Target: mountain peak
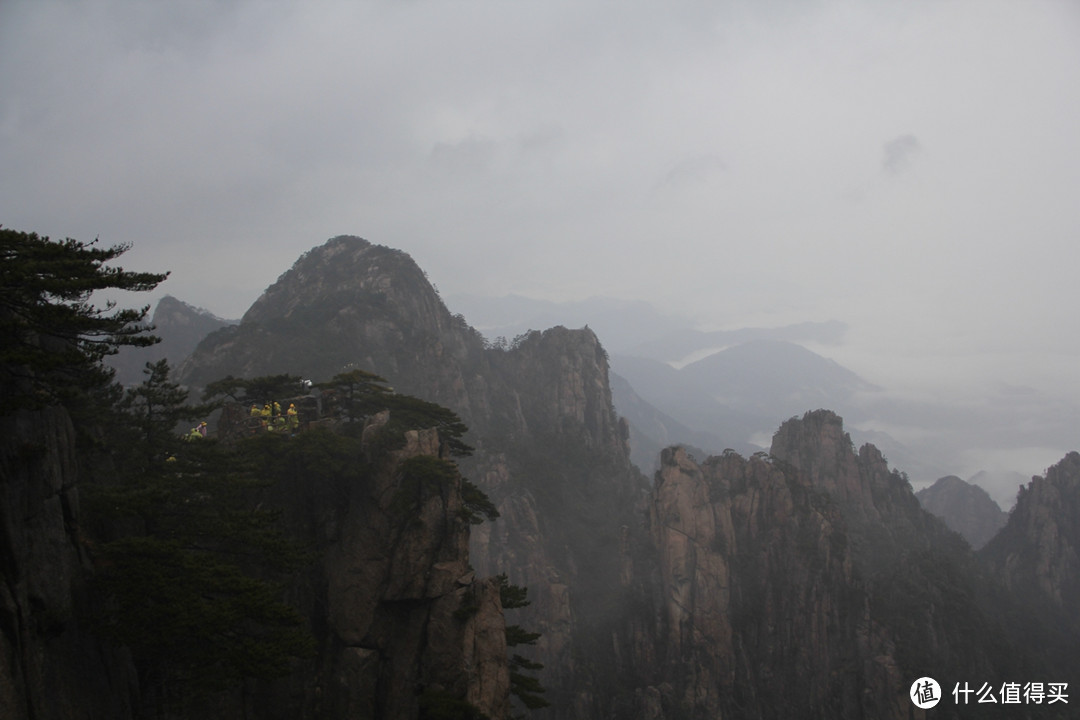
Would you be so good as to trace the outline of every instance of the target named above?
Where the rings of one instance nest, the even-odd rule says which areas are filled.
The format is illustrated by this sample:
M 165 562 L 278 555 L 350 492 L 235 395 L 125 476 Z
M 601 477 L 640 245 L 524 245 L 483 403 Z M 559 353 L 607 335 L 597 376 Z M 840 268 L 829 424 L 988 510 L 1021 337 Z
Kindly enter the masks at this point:
M 389 292 L 401 290 L 406 294 L 424 296 L 430 305 L 441 304 L 422 271 L 408 254 L 402 251 L 375 244 L 356 236 L 340 235 L 305 253 L 260 296 L 243 317 L 243 323 L 262 321 L 272 318 L 287 318 L 315 304 L 321 305 L 331 298 L 354 297 L 360 299 L 386 300 Z
M 1008 516 L 981 487 L 967 482 L 956 476 L 950 475 L 941 478 L 932 485 L 917 492 L 916 496 L 925 509 L 943 520 L 949 528 L 959 533 L 976 549 L 981 548 L 1005 525 Z

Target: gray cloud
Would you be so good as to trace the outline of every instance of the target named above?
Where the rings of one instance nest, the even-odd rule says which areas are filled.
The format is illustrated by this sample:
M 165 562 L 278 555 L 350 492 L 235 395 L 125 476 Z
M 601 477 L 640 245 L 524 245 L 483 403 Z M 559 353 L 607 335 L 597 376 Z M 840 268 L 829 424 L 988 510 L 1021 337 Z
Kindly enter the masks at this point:
M 922 151 L 922 146 L 917 137 L 910 134 L 903 134 L 883 144 L 883 152 L 882 167 L 885 172 L 893 175 L 898 174 L 907 169 L 914 159 Z
M 660 186 L 678 188 L 695 185 L 708 181 L 715 174 L 726 170 L 727 166 L 719 156 L 710 153 L 693 156 L 679 161 L 665 174 Z
M 455 143 L 438 142 L 432 150 L 430 157 L 432 163 L 441 169 L 453 173 L 476 173 L 488 170 L 495 158 L 498 149 L 494 141 L 484 138 L 470 137 Z

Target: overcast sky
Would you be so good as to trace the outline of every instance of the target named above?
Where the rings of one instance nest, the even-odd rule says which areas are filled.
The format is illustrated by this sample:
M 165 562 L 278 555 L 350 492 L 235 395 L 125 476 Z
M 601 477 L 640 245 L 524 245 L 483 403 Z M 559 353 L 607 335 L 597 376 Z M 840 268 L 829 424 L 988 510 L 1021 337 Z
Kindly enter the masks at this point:
M 993 383 L 1044 388 L 1066 383 L 1076 392 L 1080 339 L 1080 4 L 1071 0 L 628 2 L 577 0 L 326 2 L 99 2 L 0 0 L 0 223 L 15 229 L 134 245 L 123 264 L 133 269 L 173 271 L 161 290 L 226 317 L 238 317 L 301 253 L 337 234 L 353 234 L 410 252 L 444 293 L 519 294 L 558 300 L 600 295 L 644 299 L 719 328 L 837 319 L 849 324 L 847 343 L 829 353 L 874 382 L 925 387 Z

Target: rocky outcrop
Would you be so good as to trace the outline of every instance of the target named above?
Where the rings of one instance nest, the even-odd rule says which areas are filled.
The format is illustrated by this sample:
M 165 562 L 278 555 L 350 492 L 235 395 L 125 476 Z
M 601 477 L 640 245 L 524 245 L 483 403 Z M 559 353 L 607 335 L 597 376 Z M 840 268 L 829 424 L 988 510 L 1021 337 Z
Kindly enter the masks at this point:
M 307 618 L 317 641 L 317 654 L 277 684 L 248 683 L 228 708 L 262 718 L 439 716 L 459 711 L 462 700 L 495 720 L 510 716 L 508 651 L 496 572 L 527 588 L 530 603 L 509 620 L 543 636 L 520 654 L 546 664 L 540 676 L 552 705 L 537 718 L 922 718 L 906 697 L 911 680 L 922 675 L 995 684 L 1020 679 L 1058 680 L 1038 650 L 1045 639 L 1074 655 L 1075 627 L 1065 620 L 1055 641 L 1044 626 L 1032 642 L 1027 609 L 984 573 L 966 543 L 921 508 L 903 474 L 891 470 L 876 447 L 855 448 L 836 413 L 818 410 L 782 424 L 769 451 L 744 458 L 733 451 L 698 462 L 683 448 L 666 449 L 651 488 L 629 462 L 627 425 L 613 411 L 606 354 L 591 331 L 554 328 L 493 347 L 447 309 L 407 254 L 341 236 L 305 255 L 248 311 L 240 325 L 211 334 L 179 369 L 182 380 L 196 386 L 224 377 L 292 373 L 320 381 L 354 368 L 376 372 L 399 390 L 452 408 L 472 429 L 464 439 L 477 451 L 460 466 L 499 508 L 499 520 L 470 528 L 456 471 L 446 475 L 435 432 L 416 429 L 387 443 L 387 415 L 371 416 L 344 463 L 314 454 L 265 497 L 317 557 L 285 591 Z M 88 641 L 78 628 L 79 584 L 86 565 L 79 552 L 73 462 L 63 423 L 47 413 L 12 417 L 3 452 L 3 584 L 0 588 L 0 708 L 16 718 L 67 718 L 75 704 L 97 696 L 85 714 L 123 718 L 131 715 L 125 661 Z M 1035 588 L 1062 618 L 1076 600 L 1074 485 L 1079 456 L 1071 456 L 1023 494 L 1025 510 L 987 550 L 1015 588 Z M 301 432 L 293 439 L 263 433 L 263 438 L 293 449 L 316 434 Z M 46 698 L 55 681 L 72 690 Z M 98 693 L 80 694 L 86 682 L 98 683 Z M 105 659 L 83 673 L 87 656 Z M 46 579 L 37 566 L 59 569 Z
M 1008 515 L 984 490 L 955 476 L 947 476 L 941 478 L 932 485 L 917 492 L 916 496 L 925 509 L 943 520 L 947 526 L 965 538 L 974 549 L 980 549 L 1007 523 Z
M 557 328 L 525 335 L 509 349 L 487 348 L 481 335 L 467 325 L 463 317 L 451 315 L 422 271 L 406 253 L 350 236 L 339 236 L 305 254 L 254 303 L 238 325 L 212 333 L 175 372 L 180 381 L 198 388 L 228 375 L 247 377 L 285 373 L 300 374 L 319 383 L 354 368 L 375 372 L 390 381 L 398 391 L 453 408 L 479 437 L 530 438 L 539 432 L 552 436 L 585 433 L 586 441 L 598 447 L 624 444 L 625 433 L 611 407 L 606 355 L 592 331 Z
M 1080 604 L 1080 453 L 1071 452 L 1047 471 L 1045 477 L 1035 476 L 1026 487 L 1021 488 L 1014 508 L 1005 527 L 984 549 L 983 554 L 1010 587 L 1019 591 L 1036 588 L 1057 606 L 1072 611 Z
M 79 527 L 78 472 L 74 430 L 67 413 L 58 407 L 36 411 L 22 410 L 0 417 L 0 544 L 0 717 L 16 720 L 62 720 L 87 717 L 132 718 L 136 676 L 125 654 L 104 646 L 87 633 L 81 621 L 86 609 L 85 583 L 90 565 L 82 549 Z

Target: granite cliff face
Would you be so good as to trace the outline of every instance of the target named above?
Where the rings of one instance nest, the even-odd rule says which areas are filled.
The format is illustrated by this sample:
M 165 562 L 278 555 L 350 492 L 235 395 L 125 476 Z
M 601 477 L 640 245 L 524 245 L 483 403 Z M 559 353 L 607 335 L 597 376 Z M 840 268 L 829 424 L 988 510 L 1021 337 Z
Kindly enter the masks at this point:
M 373 717 L 403 719 L 420 717 L 422 703 L 462 699 L 493 720 L 508 718 L 510 676 L 499 582 L 494 578 L 479 578 L 470 565 L 468 552 L 469 524 L 463 513 L 460 476 L 450 483 L 431 483 L 412 475 L 410 460 L 439 458 L 440 440 L 435 430 L 406 431 L 401 448 L 385 453 L 386 434 L 379 431 L 389 417 L 384 413 L 369 419 L 359 456 L 337 457 L 354 469 L 342 474 L 296 465 L 289 481 L 264 492 L 263 504 L 281 508 L 292 535 L 314 551 L 313 560 L 287 589 L 291 603 L 301 610 L 316 638 L 316 655 L 277 683 L 249 682 L 246 694 L 226 694 L 198 707 L 210 715 L 273 718 Z M 0 532 L 0 716 L 14 720 L 155 717 L 154 703 L 143 698 L 134 662 L 127 652 L 94 635 L 85 620 L 95 601 L 88 588 L 94 573 L 92 542 L 81 531 L 77 484 L 79 459 L 72 425 L 64 409 L 52 408 L 40 411 L 20 411 L 0 418 Z
M 746 459 L 733 452 L 698 463 L 678 447 L 665 452 L 648 505 L 649 552 L 640 554 L 635 566 L 642 602 L 652 603 L 652 612 L 638 612 L 622 642 L 631 651 L 626 674 L 637 682 L 624 713 L 628 716 L 654 719 L 680 717 L 921 718 L 906 696 L 912 679 L 924 674 L 954 677 L 963 674 L 994 676 L 1010 663 L 993 637 L 994 613 L 966 595 L 979 586 L 967 549 L 936 520 L 920 509 L 905 479 L 890 470 L 872 445 L 855 451 L 837 415 L 821 410 L 786 422 L 774 436 L 772 451 Z M 959 601 L 954 584 L 971 587 Z M 659 567 L 648 577 L 651 561 Z
M 652 689 L 663 699 L 664 717 L 849 717 L 908 718 L 907 689 L 888 630 L 873 615 L 866 589 L 855 568 L 842 515 L 830 500 L 794 473 L 766 457 L 743 458 L 734 453 L 697 464 L 681 448 L 665 451 L 649 508 L 649 530 L 660 564 L 660 620 L 654 665 L 663 669 Z
M 938 479 L 932 486 L 918 491 L 916 495 L 923 507 L 936 516 L 942 518 L 946 525 L 963 536 L 975 550 L 982 548 L 999 531 L 1005 526 L 1008 516 L 984 490 L 955 476 L 949 476 Z
M 407 431 L 404 447 L 381 459 L 371 454 L 389 414 L 383 413 L 369 420 L 364 430 L 364 454 L 373 465 L 357 476 L 296 472 L 295 481 L 275 489 L 270 500 L 286 508 L 286 521 L 307 546 L 318 548 L 318 559 L 292 591 L 315 632 L 318 645 L 317 657 L 284 681 L 266 685 L 254 693 L 258 718 L 335 718 L 340 717 L 417 718 L 423 701 L 443 695 L 462 698 L 494 720 L 508 717 L 510 681 L 504 621 L 497 579 L 479 577 L 470 565 L 468 549 L 469 523 L 463 518 L 460 480 L 448 487 L 436 487 L 410 475 L 409 459 L 439 458 L 440 442 L 435 430 Z
M 16 720 L 62 720 L 85 717 L 132 718 L 136 677 L 123 652 L 107 647 L 88 634 L 80 619 L 89 601 L 84 584 L 91 565 L 82 545 L 75 432 L 67 412 L 58 407 L 35 411 L 21 410 L 0 417 L 0 636 L 0 717 Z
M 1073 612 L 1080 602 L 1080 453 L 1071 452 L 1055 465 L 1048 469 L 1045 477 L 1035 476 L 1019 493 L 1016 504 L 1005 527 L 981 552 L 1009 586 L 1017 590 L 1038 589 L 1040 595 L 1055 606 L 1066 610 L 1076 623 Z

